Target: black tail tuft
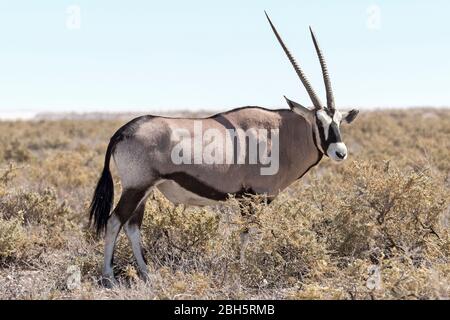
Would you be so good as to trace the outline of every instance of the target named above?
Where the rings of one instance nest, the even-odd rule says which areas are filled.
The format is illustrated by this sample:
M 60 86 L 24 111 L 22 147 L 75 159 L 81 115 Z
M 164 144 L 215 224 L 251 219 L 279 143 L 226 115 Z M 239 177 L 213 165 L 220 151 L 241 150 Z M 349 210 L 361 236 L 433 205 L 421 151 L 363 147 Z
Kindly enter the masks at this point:
M 111 141 L 106 152 L 105 158 L 105 162 L 102 174 L 97 184 L 94 194 L 90 207 L 90 222 L 93 219 L 96 230 L 98 236 L 105 230 L 110 214 L 114 199 L 114 186 L 113 181 L 109 167 L 112 150 L 115 144 L 113 141 Z

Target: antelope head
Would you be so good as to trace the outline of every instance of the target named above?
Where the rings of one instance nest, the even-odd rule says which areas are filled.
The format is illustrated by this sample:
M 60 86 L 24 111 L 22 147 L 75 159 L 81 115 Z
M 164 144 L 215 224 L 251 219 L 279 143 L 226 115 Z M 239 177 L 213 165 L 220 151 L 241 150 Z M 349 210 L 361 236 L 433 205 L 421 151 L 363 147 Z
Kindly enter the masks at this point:
M 313 129 L 317 145 L 321 152 L 330 158 L 335 161 L 344 161 L 347 157 L 347 148 L 341 137 L 340 126 L 343 123 L 350 123 L 355 119 L 359 112 L 356 108 L 347 112 L 341 112 L 336 109 L 331 83 L 326 63 L 324 57 L 314 33 L 310 26 L 310 31 L 315 48 L 318 56 L 322 71 L 326 91 L 327 105 L 323 105 L 311 85 L 305 74 L 292 55 L 286 46 L 266 12 L 267 18 L 275 35 L 291 63 L 304 86 L 313 104 L 313 108 L 308 108 L 285 97 L 288 104 L 292 111 L 304 117 L 311 125 Z

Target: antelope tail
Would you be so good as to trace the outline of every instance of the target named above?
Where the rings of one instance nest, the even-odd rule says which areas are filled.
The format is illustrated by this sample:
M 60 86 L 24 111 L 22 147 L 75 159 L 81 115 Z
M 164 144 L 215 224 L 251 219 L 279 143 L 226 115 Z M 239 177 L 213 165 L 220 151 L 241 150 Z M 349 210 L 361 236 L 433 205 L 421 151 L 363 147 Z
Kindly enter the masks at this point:
M 109 166 L 110 166 L 110 161 L 113 150 L 117 142 L 115 139 L 111 139 L 106 151 L 103 170 L 100 178 L 97 184 L 90 207 L 90 223 L 92 220 L 95 228 L 98 236 L 105 230 L 110 214 L 114 199 L 114 186 L 112 177 Z

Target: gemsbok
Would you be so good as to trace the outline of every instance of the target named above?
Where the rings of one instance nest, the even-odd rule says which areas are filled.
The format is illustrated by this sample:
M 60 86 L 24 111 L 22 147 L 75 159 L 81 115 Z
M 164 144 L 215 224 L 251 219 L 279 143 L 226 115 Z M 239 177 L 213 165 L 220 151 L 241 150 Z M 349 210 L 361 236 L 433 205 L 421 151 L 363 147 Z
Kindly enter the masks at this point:
M 124 125 L 112 136 L 106 151 L 103 171 L 96 187 L 90 208 L 90 215 L 99 234 L 105 230 L 103 277 L 107 286 L 115 283 L 113 271 L 113 255 L 117 237 L 122 227 L 128 237 L 141 275 L 147 278 L 148 270 L 142 251 L 140 232 L 146 200 L 153 187 L 157 188 L 174 204 L 205 206 L 226 200 L 231 195 L 238 199 L 248 195 L 264 195 L 268 203 L 284 189 L 300 178 L 320 161 L 324 155 L 339 163 L 347 158 L 347 148 L 341 139 L 340 124 L 353 122 L 358 113 L 355 109 L 345 113 L 337 110 L 325 59 L 313 32 L 310 28 L 312 38 L 321 66 L 326 91 L 327 105 L 323 105 L 304 73 L 286 46 L 266 13 L 267 18 L 274 33 L 311 99 L 313 107 L 308 108 L 286 98 L 290 109 L 271 110 L 259 107 L 243 107 L 204 118 L 175 118 L 147 115 L 136 118 Z M 113 155 L 122 187 L 121 197 L 112 212 L 114 188 L 109 166 Z

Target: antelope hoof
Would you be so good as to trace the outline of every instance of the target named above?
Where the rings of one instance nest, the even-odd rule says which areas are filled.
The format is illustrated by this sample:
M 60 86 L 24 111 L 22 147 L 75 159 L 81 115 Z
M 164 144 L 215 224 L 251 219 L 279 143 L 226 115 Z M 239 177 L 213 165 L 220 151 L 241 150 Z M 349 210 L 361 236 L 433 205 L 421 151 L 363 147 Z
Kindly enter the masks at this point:
M 150 275 L 148 269 L 144 269 L 146 270 L 139 270 L 139 275 L 140 277 L 143 281 L 148 283 L 150 280 Z
M 118 282 L 113 275 L 104 275 L 101 279 L 101 285 L 106 288 L 109 289 L 113 289 L 113 288 L 118 286 L 119 284 Z

